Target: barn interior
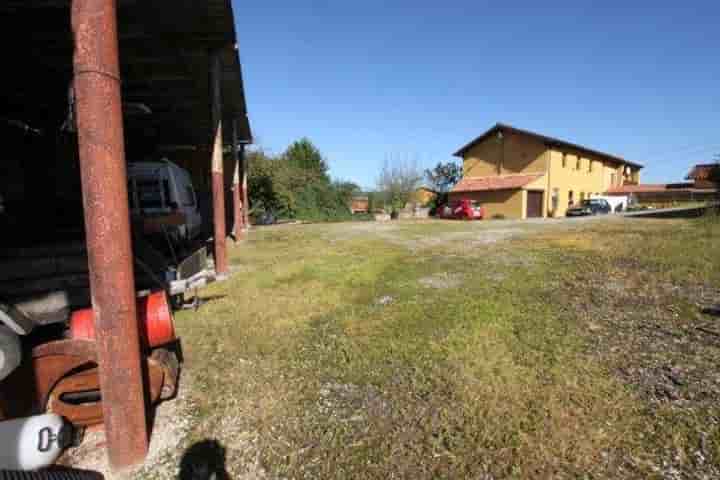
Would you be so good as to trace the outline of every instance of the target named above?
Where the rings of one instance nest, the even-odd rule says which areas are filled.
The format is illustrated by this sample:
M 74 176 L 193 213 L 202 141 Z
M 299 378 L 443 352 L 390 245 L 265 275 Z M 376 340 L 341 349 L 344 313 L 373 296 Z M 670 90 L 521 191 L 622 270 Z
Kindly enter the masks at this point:
M 95 40 L 75 38 L 73 24 L 78 0 L 4 0 L 0 5 L 0 47 L 5 65 L 0 81 L 0 136 L 3 148 L 0 161 L 0 313 L 15 312 L 28 323 L 23 347 L 30 348 L 64 337 L 73 311 L 92 307 L 91 274 L 88 265 L 89 242 L 85 232 L 88 203 L 84 205 L 78 130 L 74 59 L 79 42 Z M 218 123 L 222 124 L 223 190 L 220 198 L 225 202 L 226 234 L 238 230 L 238 205 L 232 206 L 237 182 L 236 167 L 244 176 L 243 146 L 252 140 L 246 104 L 231 0 L 116 0 L 122 113 L 125 162 L 170 161 L 190 173 L 203 223 L 202 235 L 184 252 L 159 245 L 144 222 L 131 221 L 135 283 L 138 291 L 168 288 L 165 269 L 182 267 L 182 262 L 205 243 L 213 253 L 215 230 L 211 167 Z M 43 404 L 14 401 L 6 388 L 0 387 L 0 419 L 3 403 L 22 407 L 17 415 L 44 409 Z M 94 93 L 104 99 L 102 89 Z M 113 33 L 99 31 L 100 36 Z
M 48 266 L 35 261 L 33 271 L 26 271 L 17 258 L 45 247 L 74 254 L 82 252 L 84 244 L 83 204 L 73 97 L 73 37 L 70 0 L 15 1 L 9 0 L 0 4 L 0 35 L 6 68 L 0 78 L 0 131 L 4 151 L 0 165 L 0 251 L 0 297 L 16 297 L 23 292 L 22 280 L 36 274 L 45 277 Z M 224 143 L 228 151 L 233 143 L 233 123 L 240 143 L 251 142 L 231 1 L 221 0 L 197 1 L 159 1 L 121 0 L 118 5 L 118 27 L 126 158 L 127 162 L 169 160 L 190 172 L 205 222 L 205 238 L 212 236 L 212 214 L 210 161 L 214 130 L 211 120 L 212 97 L 210 71 L 212 53 L 220 52 L 222 76 L 222 110 Z M 62 274 L 76 274 L 68 280 L 78 284 L 83 281 L 76 275 L 87 272 L 80 259 L 74 259 L 52 266 Z M 225 184 L 229 187 L 232 180 L 232 168 L 225 168 Z M 232 227 L 233 217 L 227 208 L 227 226 Z

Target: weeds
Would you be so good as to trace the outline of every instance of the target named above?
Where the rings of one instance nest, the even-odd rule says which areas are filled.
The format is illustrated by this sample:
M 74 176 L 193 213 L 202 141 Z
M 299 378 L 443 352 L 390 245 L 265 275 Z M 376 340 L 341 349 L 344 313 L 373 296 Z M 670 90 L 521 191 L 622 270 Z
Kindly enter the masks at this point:
M 241 273 L 225 283 L 212 286 L 205 295 L 217 297 L 198 313 L 184 312 L 177 316 L 193 378 L 198 416 L 194 438 L 217 438 L 228 445 L 228 457 L 236 472 L 250 471 L 259 462 L 270 475 L 288 478 L 468 478 L 590 477 L 594 478 L 690 476 L 695 472 L 713 476 L 719 461 L 717 360 L 720 344 L 698 333 L 698 302 L 720 282 L 719 224 L 707 221 L 634 221 L 597 222 L 534 230 L 491 243 L 479 243 L 478 235 L 494 236 L 493 227 L 522 232 L 526 227 L 418 221 L 390 228 L 369 223 L 345 236 L 352 225 L 327 225 L 259 230 L 232 252 L 232 263 Z M 473 242 L 474 248 L 449 248 L 447 238 Z M 442 288 L 427 279 L 453 279 Z M 664 387 L 676 400 L 661 395 Z

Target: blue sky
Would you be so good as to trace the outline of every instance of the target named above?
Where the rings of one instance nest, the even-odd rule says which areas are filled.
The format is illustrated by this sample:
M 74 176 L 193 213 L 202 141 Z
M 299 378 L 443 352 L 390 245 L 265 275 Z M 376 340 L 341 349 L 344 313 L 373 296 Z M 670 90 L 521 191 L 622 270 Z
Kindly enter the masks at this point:
M 332 175 L 371 188 L 385 158 L 416 162 L 423 168 L 448 159 L 457 148 L 500 121 L 618 155 L 646 165 L 642 178 L 644 182 L 680 181 L 692 164 L 710 160 L 720 149 L 720 1 L 627 1 L 489 2 L 465 0 L 265 1 L 235 1 L 239 45 L 252 128 L 260 146 L 271 152 L 281 152 L 291 141 L 307 135 L 328 158 Z

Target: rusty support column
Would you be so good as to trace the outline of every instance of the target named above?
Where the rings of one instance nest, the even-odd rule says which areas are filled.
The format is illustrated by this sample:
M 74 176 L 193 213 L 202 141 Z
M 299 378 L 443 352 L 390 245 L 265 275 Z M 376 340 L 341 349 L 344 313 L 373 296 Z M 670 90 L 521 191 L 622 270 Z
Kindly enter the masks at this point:
M 72 25 L 75 38 L 74 75 L 79 151 L 92 302 L 95 315 L 99 377 L 109 460 L 113 467 L 120 468 L 137 464 L 144 459 L 148 446 L 148 430 L 135 297 L 125 157 L 118 49 L 116 0 L 72 0 Z
M 237 127 L 237 121 L 236 118 L 233 122 L 233 145 L 232 143 L 234 165 L 233 180 L 233 213 L 234 223 L 233 230 L 235 239 L 238 240 L 244 235 L 244 217 L 243 212 L 244 204 L 242 201 L 242 195 L 240 182 L 241 158 L 239 150 Z
M 249 230 L 250 226 L 249 213 L 250 204 L 248 198 L 248 163 L 245 150 L 245 145 L 242 143 L 240 151 L 240 162 L 242 166 L 240 183 L 242 192 L 243 210 L 243 222 L 245 230 Z
M 228 271 L 226 240 L 225 196 L 224 187 L 223 158 L 222 95 L 221 89 L 222 75 L 220 52 L 216 51 L 211 54 L 211 67 L 210 72 L 212 96 L 212 127 L 214 131 L 214 141 L 212 151 L 212 190 L 213 202 L 214 236 L 215 267 L 216 273 L 221 278 L 227 275 Z

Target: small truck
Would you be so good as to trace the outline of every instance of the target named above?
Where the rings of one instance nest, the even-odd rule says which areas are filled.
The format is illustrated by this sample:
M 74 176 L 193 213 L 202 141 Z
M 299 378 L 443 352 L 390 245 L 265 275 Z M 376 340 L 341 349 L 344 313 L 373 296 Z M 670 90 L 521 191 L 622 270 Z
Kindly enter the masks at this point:
M 478 201 L 467 199 L 461 199 L 461 200 L 450 202 L 438 208 L 438 217 L 444 219 L 482 220 L 485 216 L 485 211 Z

